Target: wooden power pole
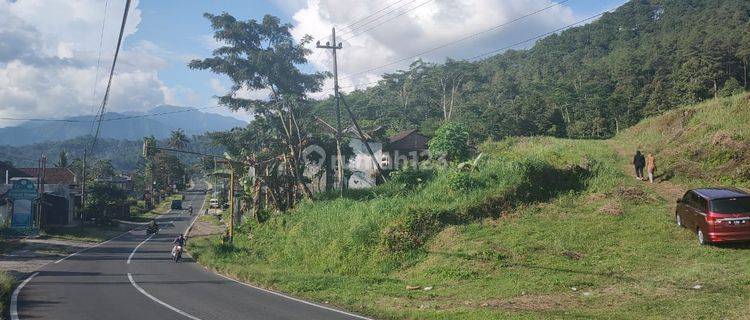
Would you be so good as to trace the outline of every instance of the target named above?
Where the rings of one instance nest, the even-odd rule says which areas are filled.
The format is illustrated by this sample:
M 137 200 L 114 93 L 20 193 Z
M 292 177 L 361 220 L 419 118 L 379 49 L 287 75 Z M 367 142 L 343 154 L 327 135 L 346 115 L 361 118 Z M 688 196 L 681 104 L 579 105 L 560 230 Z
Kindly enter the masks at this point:
M 343 191 L 345 186 L 344 179 L 344 173 L 343 160 L 341 150 L 341 120 L 339 100 L 338 71 L 337 73 L 337 50 L 342 49 L 342 44 L 337 42 L 336 38 L 335 27 L 332 30 L 332 44 L 327 41 L 325 45 L 321 45 L 319 41 L 317 44 L 317 48 L 327 49 L 332 50 L 333 58 L 334 88 L 336 122 L 336 132 L 335 136 L 337 153 L 337 176 L 339 188 L 339 194 L 343 196 Z

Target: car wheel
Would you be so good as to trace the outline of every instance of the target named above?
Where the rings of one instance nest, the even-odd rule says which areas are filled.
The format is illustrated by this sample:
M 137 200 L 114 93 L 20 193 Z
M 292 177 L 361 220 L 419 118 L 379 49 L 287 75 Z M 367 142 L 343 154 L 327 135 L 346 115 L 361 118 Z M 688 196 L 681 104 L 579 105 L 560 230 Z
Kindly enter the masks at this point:
M 679 227 L 683 227 L 684 229 L 684 225 L 683 223 L 680 215 L 679 214 L 675 214 L 675 219 L 676 223 Z
M 700 228 L 698 228 L 697 233 L 697 238 L 698 242 L 700 245 L 704 245 L 708 244 L 708 241 L 707 241 L 703 232 Z

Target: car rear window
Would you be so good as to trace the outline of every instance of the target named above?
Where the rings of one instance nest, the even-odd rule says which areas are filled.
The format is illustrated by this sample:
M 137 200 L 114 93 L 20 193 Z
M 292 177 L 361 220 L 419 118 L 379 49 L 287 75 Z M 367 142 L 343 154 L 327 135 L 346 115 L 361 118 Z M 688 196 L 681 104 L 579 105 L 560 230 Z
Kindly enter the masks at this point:
M 750 197 L 742 197 L 738 198 L 717 199 L 711 201 L 711 211 L 717 213 L 750 213 Z

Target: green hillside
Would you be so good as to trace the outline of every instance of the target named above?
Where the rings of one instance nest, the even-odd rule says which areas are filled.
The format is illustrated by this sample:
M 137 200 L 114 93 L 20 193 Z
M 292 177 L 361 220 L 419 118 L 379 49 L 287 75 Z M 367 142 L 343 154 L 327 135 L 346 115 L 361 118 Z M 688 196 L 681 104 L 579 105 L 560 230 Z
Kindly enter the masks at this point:
M 633 150 L 638 147 L 655 154 L 662 173 L 667 180 L 672 178 L 682 184 L 691 186 L 704 185 L 729 185 L 750 188 L 750 95 L 743 94 L 724 99 L 712 100 L 696 105 L 679 108 L 668 112 L 661 116 L 648 119 L 624 132 L 616 138 L 617 143 Z
M 461 172 L 451 168 L 393 181 L 372 190 L 349 194 L 345 199 L 325 200 L 303 205 L 287 214 L 275 215 L 260 225 L 252 225 L 252 239 L 247 236 L 248 225 L 244 226 L 234 245 L 220 245 L 218 238 L 193 239 L 190 250 L 201 263 L 237 278 L 381 318 L 482 319 L 594 318 L 619 319 L 650 318 L 694 319 L 711 318 L 719 314 L 733 319 L 746 317 L 745 303 L 750 297 L 750 259 L 745 246 L 698 247 L 692 234 L 673 225 L 673 196 L 664 190 L 667 185 L 681 189 L 668 181 L 651 185 L 634 180 L 627 168 L 634 141 L 655 149 L 665 171 L 674 168 L 674 181 L 697 184 L 692 172 L 676 171 L 689 153 L 677 152 L 685 142 L 697 150 L 707 150 L 707 155 L 688 159 L 704 167 L 701 179 L 726 182 L 731 172 L 714 173 L 711 168 L 724 169 L 723 165 L 712 162 L 712 153 L 725 147 L 710 139 L 723 131 L 731 140 L 746 143 L 748 126 L 736 127 L 750 116 L 744 95 L 678 109 L 663 116 L 650 118 L 612 140 L 569 140 L 553 138 L 510 138 L 480 146 L 485 159 L 474 172 Z M 684 123 L 680 142 L 668 142 L 676 136 L 675 116 L 693 113 Z
M 406 68 L 386 75 L 374 87 L 350 93 L 347 98 L 358 117 L 368 124 L 384 126 L 394 132 L 417 127 L 429 135 L 450 114 L 449 119 L 468 125 L 476 141 L 514 136 L 545 135 L 576 138 L 607 138 L 647 117 L 660 114 L 681 104 L 692 104 L 719 96 L 731 95 L 748 88 L 748 66 L 750 62 L 750 2 L 743 0 L 636 0 L 628 2 L 593 22 L 546 37 L 527 50 L 510 50 L 501 54 L 466 60 L 462 59 L 481 53 L 469 51 L 465 56 L 439 63 L 418 60 Z M 317 105 L 320 116 L 333 118 L 332 101 L 325 101 Z

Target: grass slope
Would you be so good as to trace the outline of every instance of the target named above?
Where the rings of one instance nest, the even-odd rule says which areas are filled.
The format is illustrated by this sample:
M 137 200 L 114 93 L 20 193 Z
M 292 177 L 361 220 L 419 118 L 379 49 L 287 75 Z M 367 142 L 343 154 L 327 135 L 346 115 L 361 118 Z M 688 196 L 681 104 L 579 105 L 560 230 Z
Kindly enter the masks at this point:
M 744 94 L 727 98 L 710 100 L 697 105 L 687 106 L 670 111 L 661 116 L 648 119 L 618 135 L 615 140 L 619 144 L 628 148 L 633 152 L 639 147 L 646 152 L 653 152 L 657 158 L 657 164 L 664 177 L 688 186 L 694 186 L 710 184 L 739 186 L 750 188 L 750 95 Z
M 628 159 L 619 156 L 611 146 L 638 138 L 639 143 L 662 145 L 645 127 L 669 118 L 671 113 L 662 118 L 650 119 L 612 142 L 533 138 L 511 139 L 482 146 L 486 161 L 470 174 L 446 169 L 420 179 L 404 179 L 343 199 L 326 200 L 304 205 L 290 214 L 273 216 L 261 225 L 253 225 L 253 239 L 241 234 L 233 245 L 221 245 L 217 236 L 191 241 L 190 252 L 203 264 L 237 278 L 322 302 L 332 302 L 353 311 L 384 318 L 475 319 L 501 318 L 518 319 L 556 318 L 651 319 L 713 318 L 719 315 L 734 319 L 746 317 L 745 306 L 750 299 L 750 257 L 745 246 L 703 247 L 696 245 L 692 234 L 673 225 L 671 217 L 673 200 L 662 198 L 651 186 L 637 181 L 621 170 Z M 718 117 L 707 105 L 686 108 L 700 114 Z M 679 161 L 664 150 L 662 168 Z M 745 103 L 740 96 L 714 103 Z M 733 112 L 750 115 L 750 108 L 736 108 Z M 728 127 L 717 127 L 712 130 L 732 130 Z

